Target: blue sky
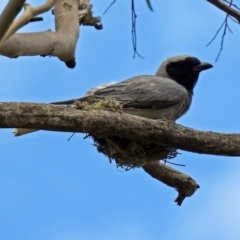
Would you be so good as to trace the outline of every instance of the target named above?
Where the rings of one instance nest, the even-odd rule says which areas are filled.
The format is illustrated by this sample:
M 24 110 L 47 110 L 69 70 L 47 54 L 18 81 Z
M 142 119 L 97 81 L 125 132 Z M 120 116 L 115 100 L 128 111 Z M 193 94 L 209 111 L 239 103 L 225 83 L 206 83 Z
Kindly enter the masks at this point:
M 90 139 L 83 140 L 84 134 L 77 134 L 68 142 L 71 133 L 62 133 L 42 131 L 16 138 L 12 134 L 12 129 L 2 129 L 0 137 L 1 148 L 0 169 L 0 229 L 1 239 L 8 240 L 93 240 L 97 239 L 112 240 L 134 239 L 139 240 L 180 239 L 196 240 L 225 239 L 240 239 L 240 192 L 238 184 L 240 180 L 240 166 L 238 157 L 225 157 L 196 154 L 182 151 L 175 161 L 187 165 L 178 169 L 192 176 L 202 186 L 191 198 L 187 198 L 179 208 L 175 203 L 176 191 L 153 179 L 142 170 L 137 169 L 126 172 L 118 169 L 94 148 Z M 79 41 L 76 53 L 77 66 L 74 70 L 66 68 L 64 64 L 55 58 L 29 57 L 22 57 L 15 59 L 0 57 L 1 68 L 0 89 L 0 101 L 49 102 L 79 97 L 92 87 L 112 81 L 121 81 L 136 75 L 147 74 L 154 74 L 161 62 L 171 55 L 190 54 L 213 64 L 214 68 L 202 73 L 195 89 L 192 106 L 188 113 L 178 120 L 180 124 L 200 130 L 238 133 L 240 129 L 239 96 L 240 29 L 238 25 L 231 21 L 230 26 L 234 33 L 227 33 L 223 51 L 218 62 L 214 63 L 220 46 L 221 34 L 209 47 L 205 47 L 212 38 L 226 16 L 206 1 L 194 1 L 180 0 L 172 2 L 151 0 L 154 12 L 149 11 L 144 0 L 136 1 L 138 52 L 145 57 L 132 59 L 130 0 L 117 1 L 102 19 L 104 29 L 100 31 L 87 27 L 81 27 Z M 21 31 L 36 31 L 54 29 L 54 20 L 50 13 L 45 13 L 43 22 L 26 25 Z M 95 15 L 101 15 L 112 1 L 103 2 L 92 0 Z M 36 1 L 28 2 L 36 5 L 45 1 Z M 7 0 L 0 2 L 1 10 Z

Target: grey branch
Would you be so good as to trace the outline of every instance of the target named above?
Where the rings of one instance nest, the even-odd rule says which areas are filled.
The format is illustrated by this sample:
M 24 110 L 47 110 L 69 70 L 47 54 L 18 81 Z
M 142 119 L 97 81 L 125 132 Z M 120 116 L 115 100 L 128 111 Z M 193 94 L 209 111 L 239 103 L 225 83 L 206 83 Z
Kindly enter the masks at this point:
M 44 4 L 34 8 L 27 4 L 24 5 L 24 12 L 18 19 L 14 21 L 8 29 L 0 46 L 0 54 L 11 58 L 15 58 L 21 56 L 34 56 L 38 55 L 43 56 L 57 56 L 61 61 L 65 62 L 67 66 L 71 68 L 75 67 L 75 50 L 79 35 L 79 26 L 82 22 L 86 25 L 88 20 L 93 18 L 95 26 L 99 27 L 101 24 L 99 23 L 100 19 L 92 17 L 91 7 L 84 2 L 83 7 L 77 0 L 49 0 Z M 32 18 L 41 13 L 50 9 L 54 5 L 55 24 L 56 32 L 47 31 L 32 33 L 14 33 L 20 28 L 32 20 Z M 79 8 L 83 8 L 85 7 L 88 9 L 84 12 L 85 16 L 81 10 L 81 18 L 79 18 Z M 91 21 L 90 25 L 94 25 Z
M 220 0 L 206 0 L 217 7 L 228 14 L 233 17 L 240 23 L 240 12 L 235 9 L 232 7 L 226 4 Z
M 2 39 L 12 23 L 17 15 L 20 11 L 25 1 L 26 0 L 10 0 L 3 11 L 0 16 L 0 43 Z

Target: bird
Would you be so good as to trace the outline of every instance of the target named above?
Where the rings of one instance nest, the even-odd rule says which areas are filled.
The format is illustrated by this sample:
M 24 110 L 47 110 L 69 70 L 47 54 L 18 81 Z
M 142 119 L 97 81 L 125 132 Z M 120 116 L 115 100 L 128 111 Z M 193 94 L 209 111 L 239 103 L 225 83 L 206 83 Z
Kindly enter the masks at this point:
M 212 68 L 212 64 L 206 62 L 202 62 L 196 57 L 189 55 L 180 55 L 171 57 L 162 62 L 154 75 L 142 75 L 133 77 L 118 83 L 113 83 L 101 85 L 88 91 L 83 97 L 64 101 L 54 102 L 50 104 L 70 105 L 73 104 L 77 101 L 87 101 L 91 97 L 101 100 L 108 99 L 114 99 L 122 104 L 122 108 L 123 112 L 133 115 L 146 118 L 155 119 L 166 119 L 174 122 L 188 111 L 191 105 L 194 88 L 198 80 L 200 72 Z M 15 136 L 20 136 L 24 134 L 36 131 L 36 129 L 24 129 L 18 128 L 14 130 Z

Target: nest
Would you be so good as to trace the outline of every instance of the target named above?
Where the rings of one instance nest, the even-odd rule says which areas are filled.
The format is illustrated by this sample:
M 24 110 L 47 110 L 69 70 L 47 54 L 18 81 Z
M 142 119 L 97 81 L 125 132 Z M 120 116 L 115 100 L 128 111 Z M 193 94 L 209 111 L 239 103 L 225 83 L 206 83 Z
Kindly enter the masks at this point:
M 87 135 L 93 138 L 94 144 L 97 148 L 98 152 L 102 153 L 109 158 L 110 162 L 115 161 L 117 166 L 128 170 L 132 168 L 142 166 L 147 163 L 153 162 L 157 162 L 161 160 L 165 162 L 176 157 L 178 153 L 176 149 L 160 145 L 160 144 L 151 143 L 144 141 L 138 141 L 127 138 L 122 138 L 118 136 L 112 135 L 107 136 L 103 135 Z M 92 99 L 91 97 L 87 99 L 87 102 L 76 102 L 75 104 L 76 108 L 81 109 L 87 110 L 94 109 L 105 109 L 113 111 L 122 111 L 122 105 L 117 101 L 113 99 L 108 99 L 100 100 L 93 97 Z
M 94 144 L 97 148 L 98 152 L 102 153 L 109 158 L 110 162 L 115 161 L 117 166 L 123 168 L 127 170 L 145 165 L 147 163 L 153 162 L 157 162 L 161 160 L 165 161 L 165 162 L 176 157 L 178 153 L 177 153 L 176 149 L 152 143 L 132 140 L 132 139 L 121 138 L 117 136 L 90 136 L 93 138 Z

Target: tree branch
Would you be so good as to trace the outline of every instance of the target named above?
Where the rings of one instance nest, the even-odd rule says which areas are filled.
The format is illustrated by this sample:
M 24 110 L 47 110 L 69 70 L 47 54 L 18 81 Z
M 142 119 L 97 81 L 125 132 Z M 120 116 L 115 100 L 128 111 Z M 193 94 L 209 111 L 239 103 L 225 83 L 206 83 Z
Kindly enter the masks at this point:
M 101 29 L 100 18 L 92 16 L 92 7 L 87 1 L 71 0 L 47 0 L 45 4 L 34 8 L 27 4 L 24 7 L 24 13 L 15 21 L 13 23 L 7 31 L 3 38 L 4 38 L 0 46 L 0 54 L 11 58 L 15 58 L 19 56 L 34 56 L 38 55 L 43 56 L 56 56 L 70 68 L 74 68 L 76 64 L 75 59 L 75 51 L 79 35 L 79 24 L 90 25 L 98 29 Z M 32 33 L 14 33 L 21 27 L 29 22 L 33 17 L 50 9 L 54 5 L 55 24 L 56 32 L 48 31 Z
M 94 134 L 116 135 L 120 137 L 126 137 L 130 139 L 136 139 L 156 143 L 160 145 L 169 145 L 178 147 L 186 136 L 185 134 L 192 134 L 193 130 L 175 124 L 167 121 L 158 121 L 137 117 L 120 112 L 97 110 L 84 111 L 70 107 L 47 104 L 23 103 L 0 103 L 0 128 L 11 128 L 15 127 L 20 128 L 32 128 L 59 131 L 78 132 Z M 185 197 L 191 196 L 199 186 L 194 179 L 189 176 L 163 164 L 158 162 L 153 162 L 143 165 L 142 168 L 153 177 L 178 191 L 178 196 L 175 201 L 180 206 Z M 202 141 L 201 137 L 196 139 L 196 141 Z M 191 132 L 184 133 L 184 129 Z M 203 132 L 202 135 L 207 134 Z
M 0 44 L 5 34 L 9 28 L 15 18 L 20 11 L 25 1 L 26 0 L 10 0 L 3 11 L 0 16 Z
M 224 3 L 220 0 L 206 0 L 209 2 L 214 5 L 220 9 L 233 17 L 240 23 L 240 12 L 231 7 Z
M 75 50 L 79 34 L 78 4 L 78 1 L 74 0 L 57 0 L 55 5 L 56 33 L 49 31 L 33 33 L 17 33 L 2 43 L 0 47 L 0 54 L 8 57 L 29 56 L 39 55 L 44 56 L 50 55 L 51 56 L 57 56 L 61 61 L 68 62 L 74 60 L 75 56 Z M 40 6 L 36 8 L 38 10 L 31 10 L 31 6 L 26 6 L 27 12 L 31 12 L 38 13 L 43 11 L 43 7 Z M 28 15 L 29 19 L 35 15 L 27 14 L 23 19 L 22 23 L 26 23 L 25 19 Z M 54 3 L 55 0 L 49 0 L 48 3 Z M 20 20 L 16 26 L 22 25 Z M 42 5 L 46 10 L 46 4 Z M 48 4 L 47 7 L 52 6 Z
M 161 163 L 148 163 L 143 166 L 144 171 L 151 175 L 154 178 L 162 182 L 171 187 L 175 188 L 178 192 L 178 196 L 175 200 L 176 203 L 180 206 L 185 198 L 185 197 L 189 197 L 194 194 L 194 193 L 199 187 L 199 186 L 194 179 L 193 179 L 189 176 Z
M 121 112 L 97 110 L 86 111 L 77 109 L 70 107 L 47 104 L 25 103 L 0 103 L 0 128 L 29 128 L 56 131 L 91 133 L 101 133 L 134 139 L 146 141 L 183 150 L 197 153 L 228 156 L 240 156 L 240 134 L 228 134 L 200 131 L 185 127 L 166 120 L 153 120 L 125 114 Z
M 22 27 L 27 24 L 36 16 L 45 12 L 49 11 L 54 5 L 56 1 L 57 0 L 47 0 L 47 2 L 41 5 L 34 8 L 32 7 L 28 4 L 24 4 L 24 11 L 22 15 L 17 19 L 16 19 L 10 27 L 7 32 L 4 36 L 3 40 L 7 40 L 10 37 Z

